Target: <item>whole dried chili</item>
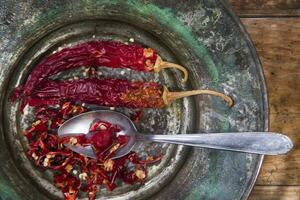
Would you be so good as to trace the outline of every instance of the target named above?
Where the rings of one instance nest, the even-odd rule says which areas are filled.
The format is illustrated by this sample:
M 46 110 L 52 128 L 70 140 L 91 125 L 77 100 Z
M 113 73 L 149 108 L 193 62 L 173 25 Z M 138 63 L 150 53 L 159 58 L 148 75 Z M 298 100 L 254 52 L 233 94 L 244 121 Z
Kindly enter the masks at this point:
M 184 77 L 183 81 L 186 81 L 188 77 L 188 71 L 183 67 L 176 64 L 163 61 L 156 51 L 150 48 L 145 48 L 136 44 L 130 44 L 130 45 L 115 41 L 91 41 L 83 43 L 71 47 L 65 48 L 43 59 L 32 71 L 25 84 L 15 89 L 12 95 L 13 100 L 17 99 L 23 96 L 27 96 L 31 94 L 37 86 L 52 75 L 65 70 L 82 66 L 95 67 L 104 66 L 114 68 L 128 68 L 139 71 L 154 72 L 158 72 L 164 68 L 175 68 L 179 69 L 184 73 Z
M 103 79 L 92 78 L 86 79 L 67 81 L 55 82 L 57 81 L 48 81 L 46 83 L 33 93 L 32 97 L 28 101 L 29 105 L 33 105 L 40 100 L 42 102 L 51 102 L 45 104 L 49 105 L 53 102 L 61 100 L 72 101 L 77 101 L 107 106 L 115 106 L 133 108 L 161 108 L 171 103 L 176 99 L 193 95 L 206 94 L 222 97 L 227 102 L 228 106 L 232 106 L 233 102 L 230 97 L 218 92 L 209 90 L 197 90 L 177 92 L 169 92 L 167 88 L 157 83 L 151 82 L 131 82 L 127 80 L 119 79 Z M 30 102 L 33 101 L 33 104 Z
M 147 179 L 147 165 L 152 164 L 161 160 L 161 156 L 148 156 L 146 160 L 142 160 L 138 157 L 137 153 L 133 152 L 123 157 L 112 160 L 111 157 L 115 151 L 127 142 L 126 138 L 115 135 L 119 128 L 106 122 L 100 121 L 93 123 L 90 128 L 93 133 L 92 137 L 87 137 L 83 136 L 64 138 L 59 138 L 56 132 L 57 128 L 66 120 L 87 110 L 84 107 L 65 102 L 58 109 L 47 107 L 37 107 L 35 112 L 36 120 L 24 133 L 27 138 L 29 145 L 28 155 L 35 165 L 43 169 L 49 169 L 55 171 L 54 180 L 55 186 L 61 189 L 66 200 L 75 200 L 80 190 L 84 192 L 88 192 L 89 200 L 95 199 L 99 187 L 104 187 L 110 191 L 119 186 L 116 182 L 117 179 L 129 184 L 142 183 Z M 89 144 L 93 145 L 100 159 L 92 159 L 73 152 L 68 147 L 68 145 L 87 145 Z M 51 126 L 55 122 L 59 122 L 55 126 Z M 129 162 L 134 168 L 128 166 Z M 101 140 L 100 144 L 98 140 Z

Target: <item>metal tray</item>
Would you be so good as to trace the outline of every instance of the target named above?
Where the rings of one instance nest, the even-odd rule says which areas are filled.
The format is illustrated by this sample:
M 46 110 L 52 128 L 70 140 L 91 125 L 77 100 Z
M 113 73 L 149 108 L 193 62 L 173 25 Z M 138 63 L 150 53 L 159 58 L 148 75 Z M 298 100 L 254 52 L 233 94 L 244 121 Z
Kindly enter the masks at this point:
M 158 75 L 139 73 L 128 70 L 112 70 L 104 68 L 99 69 L 102 75 L 140 80 L 152 80 L 163 83 L 173 90 L 209 88 L 231 94 L 236 104 L 230 109 L 218 98 L 203 96 L 184 99 L 163 110 L 147 109 L 138 130 L 151 133 L 176 134 L 199 132 L 266 131 L 268 124 L 268 114 L 266 90 L 261 66 L 252 43 L 240 22 L 224 1 L 211 0 L 195 1 L 149 0 L 145 1 L 127 0 L 75 0 L 61 1 L 57 0 L 45 1 L 22 0 L 18 1 L 2 0 L 0 10 L 0 100 L 1 107 L 0 122 L 0 199 L 33 199 L 62 199 L 62 194 L 53 186 L 50 171 L 43 172 L 33 166 L 26 156 L 26 142 L 20 133 L 29 124 L 32 116 L 30 110 L 25 115 L 21 115 L 17 108 L 18 105 L 9 101 L 9 96 L 12 89 L 24 81 L 36 63 L 45 56 L 62 47 L 93 39 L 109 39 L 120 40 L 125 42 L 132 38 L 137 42 L 157 49 L 164 59 L 182 64 L 189 69 L 190 78 L 187 84 L 180 84 L 181 73 L 171 70 L 165 70 Z M 149 149 L 154 148 L 165 154 L 164 160 L 157 166 L 150 168 L 150 177 L 144 186 L 131 186 L 125 185 L 112 192 L 99 191 L 98 197 L 102 199 L 202 199 L 246 199 L 251 191 L 263 160 L 262 156 L 248 154 L 170 145 L 139 144 L 137 148 Z M 69 75 L 80 74 L 80 69 L 63 74 L 59 78 L 65 78 Z M 130 113 L 129 109 L 119 109 L 123 112 Z

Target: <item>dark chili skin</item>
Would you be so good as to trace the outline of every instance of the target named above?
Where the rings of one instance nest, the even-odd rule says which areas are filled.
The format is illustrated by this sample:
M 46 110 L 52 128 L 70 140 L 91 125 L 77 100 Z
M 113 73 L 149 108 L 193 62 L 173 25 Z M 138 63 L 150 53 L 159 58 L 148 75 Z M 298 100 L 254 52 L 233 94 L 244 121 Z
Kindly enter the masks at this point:
M 59 126 L 66 120 L 79 114 L 87 111 L 84 107 L 73 104 L 69 102 L 65 102 L 57 109 L 49 107 L 37 107 L 35 113 L 36 118 L 34 123 L 23 133 L 26 137 L 29 143 L 27 155 L 32 160 L 34 164 L 42 169 L 49 169 L 54 171 L 54 184 L 63 192 L 65 200 L 75 200 L 80 190 L 88 193 L 89 200 L 95 199 L 98 191 L 98 186 L 103 187 L 110 191 L 114 190 L 118 185 L 116 182 L 117 179 L 129 184 L 144 183 L 147 177 L 147 165 L 161 161 L 161 156 L 153 157 L 149 156 L 144 160 L 140 159 L 137 153 L 132 152 L 125 156 L 117 159 L 112 160 L 111 158 L 117 150 L 127 143 L 127 139 L 116 135 L 119 130 L 118 127 L 106 122 L 100 121 L 96 122 L 91 125 L 90 130 L 93 134 L 91 138 L 83 135 L 67 138 L 59 138 L 56 131 Z M 92 145 L 99 159 L 92 159 L 73 152 L 69 148 L 70 145 Z M 135 166 L 134 169 L 127 167 L 128 162 Z
M 202 94 L 218 96 L 225 100 L 230 108 L 233 104 L 233 100 L 228 96 L 218 92 L 210 90 L 198 90 L 174 92 L 169 92 L 167 88 L 160 84 L 152 82 L 138 82 L 140 81 L 133 82 L 122 79 L 109 79 L 89 78 L 87 79 L 83 79 L 67 81 L 47 81 L 37 89 L 34 92 L 26 101 L 30 106 L 45 105 L 51 105 L 58 104 L 62 101 L 80 102 L 84 103 L 95 104 L 102 106 L 124 107 L 131 108 L 162 108 L 170 104 L 177 99 L 194 95 L 198 95 Z
M 91 41 L 65 48 L 45 58 L 38 64 L 34 68 L 30 74 L 25 84 L 15 89 L 13 95 L 12 99 L 16 99 L 22 96 L 29 96 L 39 84 L 48 79 L 50 76 L 69 69 L 83 66 L 96 67 L 104 66 L 114 68 L 127 68 L 139 71 L 152 71 L 157 58 L 157 52 L 150 48 L 145 48 L 136 44 L 130 44 L 130 45 L 115 41 Z
M 58 104 L 60 100 L 71 101 L 77 101 L 105 106 L 125 107 L 132 108 L 161 108 L 165 105 L 162 97 L 163 89 L 161 85 L 153 82 L 131 82 L 127 80 L 119 79 L 106 79 L 91 78 L 87 79 L 84 79 L 68 81 L 62 81 L 58 82 L 54 81 L 49 81 L 44 84 L 32 94 L 32 97 L 28 99 L 28 103 L 30 106 L 34 106 L 42 104 L 47 105 L 51 105 Z
M 44 58 L 42 61 L 35 66 L 24 84 L 14 89 L 10 98 L 13 102 L 20 98 L 21 102 L 20 109 L 23 110 L 35 89 L 39 88 L 42 83 L 49 80 L 49 77 L 53 75 L 66 70 L 84 66 L 90 69 L 94 69 L 94 67 L 99 67 L 103 66 L 113 68 L 127 68 L 138 71 L 151 72 L 158 72 L 162 69 L 167 68 L 175 68 L 181 70 L 184 75 L 183 82 L 186 82 L 188 78 L 188 71 L 180 65 L 173 63 L 163 61 L 156 51 L 150 48 L 145 48 L 137 44 L 127 44 L 116 41 L 89 41 L 74 46 L 65 48 Z M 49 102 L 49 100 L 44 102 L 38 101 L 34 103 L 34 99 L 31 99 L 31 104 L 38 106 L 48 103 L 57 103 L 53 101 Z M 93 70 L 89 70 L 89 75 L 93 74 Z

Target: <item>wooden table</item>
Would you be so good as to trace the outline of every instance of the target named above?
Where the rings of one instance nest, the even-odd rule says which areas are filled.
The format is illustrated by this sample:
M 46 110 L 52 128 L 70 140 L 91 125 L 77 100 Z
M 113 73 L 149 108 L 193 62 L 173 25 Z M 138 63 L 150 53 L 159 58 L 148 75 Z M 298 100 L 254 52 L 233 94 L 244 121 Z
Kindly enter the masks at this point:
M 258 179 L 249 199 L 254 200 L 300 200 L 300 150 L 299 146 L 300 142 L 300 0 L 228 0 L 228 2 L 239 17 L 246 28 L 255 45 L 264 70 L 268 91 L 270 111 L 270 130 L 275 131 L 282 132 L 291 137 L 294 143 L 294 150 L 287 155 L 281 156 L 266 156 Z

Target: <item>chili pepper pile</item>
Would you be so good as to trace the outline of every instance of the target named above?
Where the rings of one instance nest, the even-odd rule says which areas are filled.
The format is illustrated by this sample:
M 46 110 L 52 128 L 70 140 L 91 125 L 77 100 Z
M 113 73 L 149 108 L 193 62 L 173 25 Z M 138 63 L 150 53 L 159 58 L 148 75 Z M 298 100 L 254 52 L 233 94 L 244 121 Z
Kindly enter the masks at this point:
M 99 67 L 104 66 L 114 68 L 129 68 L 133 70 L 149 72 L 158 72 L 163 68 L 177 68 L 184 72 L 184 81 L 186 81 L 188 74 L 186 69 L 179 65 L 163 61 L 154 49 L 142 47 L 136 44 L 130 44 L 130 45 L 114 41 L 89 41 L 75 46 L 63 49 L 45 58 L 38 64 L 34 67 L 25 84 L 15 89 L 12 97 L 13 101 L 19 98 L 24 98 L 22 107 L 26 106 L 26 97 L 30 96 L 35 89 L 52 75 L 56 74 L 59 72 L 69 69 L 83 66 L 94 67 Z
M 137 183 L 143 183 L 147 176 L 147 164 L 154 163 L 160 161 L 161 157 L 148 156 L 145 160 L 141 160 L 135 152 L 130 153 L 124 157 L 112 160 L 111 158 L 117 150 L 127 143 L 127 136 L 115 136 L 119 128 L 106 122 L 98 121 L 91 125 L 90 130 L 94 134 L 88 137 L 82 135 L 74 137 L 64 138 L 59 138 L 56 132 L 58 127 L 66 120 L 87 110 L 84 107 L 71 104 L 70 102 L 66 102 L 58 109 L 43 107 L 38 107 L 35 113 L 36 119 L 32 126 L 23 133 L 27 137 L 29 144 L 28 156 L 35 164 L 35 165 L 44 169 L 50 169 L 55 172 L 54 179 L 54 184 L 61 189 L 66 200 L 74 200 L 80 190 L 88 193 L 89 199 L 95 199 L 96 194 L 100 187 L 105 187 L 110 191 L 117 187 L 116 179 L 119 179 L 126 183 L 132 184 Z M 83 146 L 91 144 L 94 149 L 99 159 L 91 159 L 71 151 L 68 146 L 71 145 L 78 145 Z M 133 170 L 128 167 L 128 161 L 135 166 Z

